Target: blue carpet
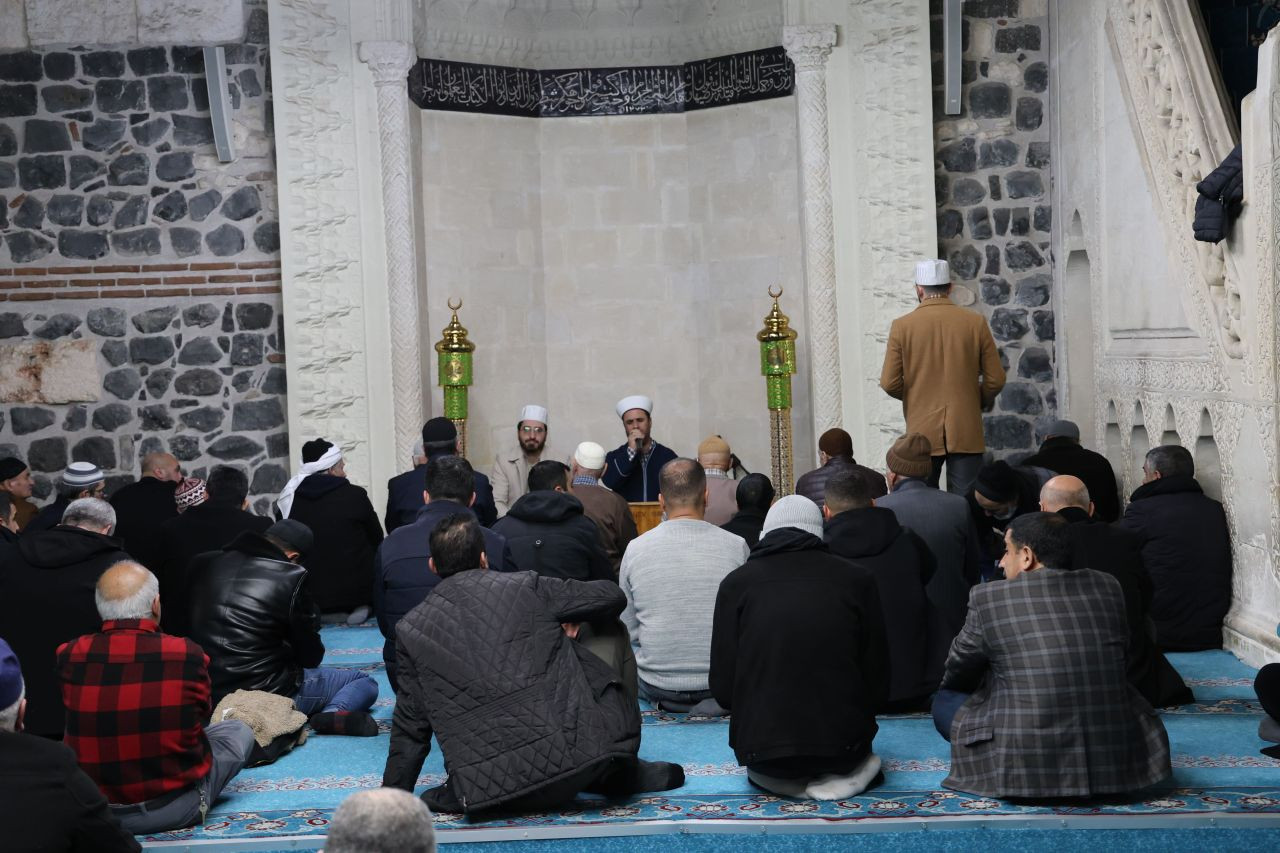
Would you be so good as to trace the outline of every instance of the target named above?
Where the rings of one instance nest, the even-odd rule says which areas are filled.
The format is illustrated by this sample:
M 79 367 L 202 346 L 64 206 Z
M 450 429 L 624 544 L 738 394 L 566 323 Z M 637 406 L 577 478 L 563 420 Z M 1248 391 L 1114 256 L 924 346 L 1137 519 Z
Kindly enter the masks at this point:
M 682 789 L 623 802 L 581 799 L 571 808 L 554 813 L 472 821 L 453 815 L 436 816 L 443 840 L 490 844 L 483 831 L 504 830 L 535 835 L 569 827 L 622 832 L 657 831 L 656 820 L 687 828 L 662 840 L 670 849 L 718 850 L 715 832 L 730 822 L 775 832 L 781 821 L 808 819 L 850 827 L 904 829 L 861 836 L 777 836 L 776 843 L 807 850 L 805 843 L 854 849 L 873 841 L 888 850 L 949 849 L 1010 844 L 1024 850 L 1065 850 L 1102 841 L 1102 833 L 1116 833 L 1114 846 L 1213 849 L 1280 846 L 1280 829 L 1263 841 L 1258 829 L 1198 827 L 1195 841 L 1181 829 L 1176 844 L 1160 837 L 1162 830 L 1093 829 L 1083 835 L 1096 841 L 1050 840 L 1055 833 L 1074 838 L 1081 833 L 1051 832 L 1047 822 L 1107 816 L 1119 820 L 1156 817 L 1207 824 L 1210 816 L 1222 821 L 1272 815 L 1280 828 L 1280 761 L 1261 756 L 1257 728 L 1262 713 L 1251 688 L 1254 671 L 1225 651 L 1169 655 L 1194 692 L 1197 702 L 1162 714 L 1172 745 L 1174 774 L 1171 784 L 1144 797 L 1102 804 L 1029 806 L 950 792 L 939 787 L 949 765 L 949 748 L 924 714 L 884 717 L 874 746 L 884 763 L 885 783 L 865 796 L 825 803 L 779 799 L 751 787 L 727 744 L 728 722 L 658 712 L 643 704 L 642 758 L 681 761 L 688 777 Z M 152 837 L 157 842 L 290 838 L 291 849 L 314 849 L 312 840 L 321 841 L 331 812 L 350 792 L 379 786 L 386 755 L 393 698 L 381 662 L 381 637 L 375 627 L 325 627 L 326 665 L 364 669 L 378 681 L 381 693 L 374 710 L 383 732 L 376 738 L 315 737 L 273 765 L 244 772 L 233 781 L 203 827 Z M 1046 822 L 1045 830 L 1028 835 L 1019 830 L 957 829 L 920 833 L 921 819 L 1022 818 Z M 441 753 L 434 747 L 419 779 L 419 791 L 444 779 Z M 589 841 L 597 853 L 607 846 L 621 851 L 647 842 L 639 836 Z

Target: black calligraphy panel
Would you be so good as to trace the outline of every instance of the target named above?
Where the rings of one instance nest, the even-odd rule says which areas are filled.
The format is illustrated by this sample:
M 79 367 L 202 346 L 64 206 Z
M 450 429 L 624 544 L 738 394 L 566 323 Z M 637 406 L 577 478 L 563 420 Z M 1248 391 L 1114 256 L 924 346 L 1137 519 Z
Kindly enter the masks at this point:
M 532 117 L 554 117 L 667 114 L 786 96 L 794 90 L 794 70 L 782 47 L 776 47 L 671 66 L 593 69 L 535 70 L 426 59 L 420 59 L 409 75 L 409 96 L 420 108 Z

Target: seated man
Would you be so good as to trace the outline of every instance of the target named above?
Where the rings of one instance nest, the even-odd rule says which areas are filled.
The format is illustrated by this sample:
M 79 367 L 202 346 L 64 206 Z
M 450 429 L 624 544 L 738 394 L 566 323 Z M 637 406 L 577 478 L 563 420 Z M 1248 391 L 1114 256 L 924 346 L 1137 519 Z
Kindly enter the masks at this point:
M 720 526 L 729 521 L 737 510 L 736 493 L 737 484 L 730 475 L 733 458 L 730 447 L 720 435 L 713 435 L 703 440 L 698 447 L 698 462 L 702 465 L 707 478 L 708 497 L 705 518 L 707 522 Z
M 616 579 L 623 554 L 630 543 L 638 534 L 634 519 L 625 498 L 599 484 L 604 469 L 606 455 L 603 447 L 593 442 L 582 442 L 577 447 L 571 460 L 571 492 L 583 505 L 584 513 L 596 526 L 612 570 L 612 577 Z
M 752 783 L 775 794 L 824 800 L 839 799 L 859 794 L 876 778 L 881 760 L 871 751 L 877 728 L 875 713 L 888 697 L 890 678 L 889 656 L 876 582 L 866 569 L 852 565 L 830 553 L 822 541 L 821 515 L 812 500 L 796 495 L 781 498 L 768 512 L 761 539 L 746 564 L 730 573 L 720 585 L 715 604 L 710 673 L 710 685 L 718 703 L 731 710 L 729 741 Z
M 658 500 L 659 475 L 663 466 L 677 457 L 674 451 L 651 438 L 653 402 L 650 398 L 640 395 L 631 395 L 616 403 L 615 410 L 621 420 L 627 436 L 627 442 L 607 454 L 602 483 L 629 502 L 649 502 Z
M 559 461 L 545 460 L 537 463 L 529 470 L 527 492 L 515 500 L 504 517 L 494 524 L 493 531 L 506 538 L 517 571 L 534 571 L 543 576 L 581 580 L 614 580 L 614 575 L 602 548 L 597 528 L 583 513 L 583 504 L 568 491 L 570 469 Z
M 1038 511 L 1040 489 L 1055 474 L 1047 469 L 1010 465 L 1002 459 L 981 465 L 973 487 L 967 498 L 982 549 L 983 579 L 990 579 L 1005 550 L 1003 534 L 1011 520 L 1023 514 Z
M 1036 512 L 1014 518 L 1005 534 L 1006 551 L 1001 563 L 1007 580 L 974 587 L 967 624 L 953 642 L 933 711 L 937 730 L 952 743 L 951 771 L 943 786 L 989 797 L 1078 797 L 1134 791 L 1159 782 L 1171 774 L 1168 738 L 1161 720 L 1126 678 L 1124 651 L 1128 641 L 1124 596 L 1116 579 L 1089 569 L 1071 570 L 1072 548 L 1068 522 L 1058 515 Z
M 722 529 L 742 537 L 749 546 L 754 546 L 759 539 L 766 515 L 774 500 L 775 490 L 768 477 L 760 473 L 749 474 L 738 482 L 735 495 L 738 510 L 729 521 L 721 525 Z
M 124 486 L 115 491 L 109 500 L 117 514 L 116 536 L 120 538 L 126 551 L 143 565 L 153 570 L 160 564 L 159 541 L 159 528 L 168 519 L 176 517 L 178 510 L 175 500 L 175 490 L 183 478 L 179 461 L 171 454 L 153 451 L 142 458 L 140 478 L 135 482 Z
M 309 594 L 306 569 L 296 563 L 314 544 L 312 533 L 303 523 L 288 518 L 273 525 L 264 533 L 243 532 L 221 551 L 202 554 L 193 560 L 189 570 L 188 636 L 209 653 L 214 708 L 227 695 L 237 690 L 258 690 L 293 698 L 296 709 L 309 717 L 310 724 L 317 733 L 377 736 L 377 726 L 369 712 L 378 694 L 378 684 L 362 671 L 319 667 L 325 651 L 320 636 L 320 614 Z
M 30 499 L 34 489 L 34 483 L 28 466 L 17 457 L 7 457 L 0 460 L 0 491 L 9 495 L 16 509 L 16 520 L 17 530 L 21 531 L 40 511 Z
M 978 532 L 965 497 L 930 485 L 932 466 L 932 444 L 922 433 L 907 433 L 896 440 L 886 454 L 888 495 L 875 500 L 876 507 L 892 510 L 900 524 L 916 533 L 928 546 L 937 564 L 937 569 L 928 584 L 927 592 L 950 634 L 946 646 L 965 622 L 970 590 L 982 577 L 983 550 L 979 542 Z
M 227 783 L 245 766 L 255 744 L 252 728 L 235 719 L 204 726 L 212 710 L 207 655 L 192 641 L 159 633 L 160 600 L 158 579 L 135 561 L 122 561 L 109 568 L 97 582 L 95 598 L 103 622 L 101 633 L 88 634 L 59 647 L 57 670 L 67 711 L 66 744 L 76 753 L 81 766 L 106 795 L 123 827 L 134 834 L 148 834 L 184 828 L 200 823 Z
M 6 850 L 15 842 L 26 851 L 81 851 L 85 853 L 135 853 L 142 848 L 132 836 L 121 827 L 96 784 L 77 765 L 75 755 L 64 745 L 22 732 L 26 702 L 20 664 L 8 644 L 0 638 L 0 822 L 7 836 Z
M 7 639 L 23 664 L 27 696 L 26 731 L 60 740 L 64 731 L 64 709 L 55 666 L 56 649 L 63 643 L 99 629 L 101 622 L 93 597 L 98 578 L 110 565 L 129 558 L 111 534 L 116 516 L 110 504 L 98 498 L 82 498 L 68 505 L 61 524 L 49 530 L 24 532 L 16 545 L 4 551 L 0 567 L 0 636 Z
M 680 765 L 639 761 L 640 720 L 636 704 L 628 699 L 610 667 L 572 640 L 582 622 L 615 619 L 626 603 L 616 585 L 607 581 L 585 582 L 542 577 L 532 572 L 504 573 L 486 571 L 485 545 L 477 522 L 469 513 L 444 518 L 430 534 L 430 568 L 442 578 L 434 593 L 402 619 L 395 630 L 400 682 L 383 785 L 413 791 L 435 732 L 449 773 L 446 783 L 422 795 L 433 811 L 476 813 L 499 807 L 519 811 L 553 807 L 571 801 L 580 790 L 619 796 L 679 787 L 685 778 Z
M 375 556 L 372 598 L 378 626 L 385 639 L 383 656 L 392 690 L 398 690 L 395 650 L 395 627 L 399 620 L 428 596 L 440 579 L 428 569 L 430 533 L 443 518 L 456 514 L 472 514 L 475 496 L 473 470 L 465 459 L 455 454 L 437 454 L 423 467 L 425 487 L 421 497 L 424 502 L 411 524 L 397 528 L 384 539 Z M 505 538 L 485 527 L 483 536 L 490 565 L 496 570 L 513 571 L 515 567 Z
M 9 493 L 0 490 L 0 554 L 4 553 L 2 549 L 16 544 L 18 540 L 17 507 Z
M 1069 521 L 1073 550 L 1072 569 L 1088 568 L 1111 575 L 1119 582 L 1124 595 L 1130 636 L 1127 653 L 1127 671 L 1129 680 L 1155 708 L 1190 703 L 1195 699 L 1179 674 L 1155 645 L 1149 617 L 1153 586 L 1142 559 L 1142 538 L 1134 532 L 1098 521 L 1086 484 L 1076 477 L 1063 475 L 1052 479 L 1042 488 L 1040 504 L 1042 511 L 1057 513 Z
M 1222 647 L 1222 624 L 1232 600 L 1232 553 L 1229 529 L 1222 504 L 1205 495 L 1195 478 L 1194 460 L 1189 451 L 1177 445 L 1166 445 L 1148 450 L 1143 466 L 1144 484 L 1135 490 L 1119 526 L 1138 532 L 1144 539 L 1142 557 L 1155 588 L 1150 613 L 1155 626 L 1157 643 L 1164 651 L 1195 651 Z
M 52 528 L 60 523 L 67 508 L 73 501 L 84 498 L 100 498 L 104 496 L 105 488 L 105 475 L 97 465 L 89 462 L 71 462 L 63 472 L 57 484 L 55 501 L 41 509 L 34 519 L 22 529 L 24 533 L 31 533 Z
M 1024 465 L 1044 468 L 1061 475 L 1075 476 L 1084 483 L 1093 499 L 1098 519 L 1107 523 L 1115 522 L 1120 516 L 1120 500 L 1113 467 L 1106 456 L 1081 446 L 1079 425 L 1069 420 L 1059 420 L 1052 423 L 1046 430 L 1038 452 L 1024 461 Z
M 421 799 L 396 788 L 376 788 L 355 793 L 345 799 L 333 813 L 324 842 L 324 853 L 436 853 L 437 848 L 432 814 Z
M 161 565 L 156 573 L 161 585 L 161 597 L 167 604 L 163 614 L 163 628 L 166 633 L 186 637 L 189 606 L 187 575 L 190 564 L 196 555 L 208 552 L 219 552 L 243 532 L 264 533 L 271 525 L 271 519 L 247 511 L 249 482 L 247 475 L 239 469 L 228 465 L 218 465 L 212 469 L 204 486 L 207 497 L 204 501 L 184 508 L 178 517 L 165 521 L 160 530 Z M 190 488 L 193 496 L 200 494 L 198 488 L 184 482 L 179 488 L 185 498 Z
M 824 504 L 825 484 L 834 471 L 847 467 L 855 470 L 867 478 L 873 499 L 888 494 L 884 476 L 875 470 L 857 463 L 854 458 L 852 439 L 848 432 L 840 428 L 830 428 L 819 439 L 819 455 L 820 467 L 803 475 L 797 480 L 795 493 L 810 498 L 820 507 Z
M 641 694 L 664 710 L 722 716 L 724 712 L 712 697 L 708 681 L 712 610 L 721 580 L 746 561 L 750 551 L 744 539 L 703 521 L 707 489 L 702 467 L 694 460 L 678 458 L 664 465 L 659 476 L 659 501 L 667 519 L 632 542 L 622 560 L 619 583 L 628 601 L 622 618 L 629 630 L 639 672 Z
M 391 479 L 388 483 L 388 500 L 384 522 L 387 535 L 400 527 L 414 522 L 423 505 L 427 464 L 432 459 L 458 455 L 458 435 L 456 426 L 446 417 L 437 417 L 429 420 L 422 428 L 422 463 L 415 457 L 415 468 Z M 492 525 L 498 516 L 492 487 L 488 477 L 472 468 L 471 474 L 473 482 L 471 491 L 476 496 L 471 507 L 481 524 L 487 527 Z
M 1264 713 L 1258 733 L 1260 739 L 1273 743 L 1280 743 L 1280 663 L 1269 663 L 1260 668 L 1254 681 L 1254 689 Z M 1269 747 L 1265 752 L 1272 757 L 1276 757 L 1280 750 L 1275 747 Z
M 301 521 L 314 532 L 315 544 L 302 563 L 308 572 L 310 594 L 323 614 L 338 614 L 329 621 L 344 621 L 351 626 L 361 624 L 369 617 L 375 552 L 383 537 L 382 526 L 365 489 L 348 481 L 341 448 L 323 439 L 313 439 L 302 446 L 302 467 L 281 493 L 277 503 L 281 516 Z
M 826 501 L 821 513 L 826 520 L 824 538 L 833 554 L 844 557 L 868 572 L 876 582 L 888 643 L 890 688 L 884 704 L 876 709 L 879 713 L 901 713 L 926 709 L 939 681 L 948 646 L 954 634 L 949 635 L 927 593 L 927 586 L 935 571 L 935 560 L 923 539 L 900 525 L 892 511 L 875 506 L 865 479 L 849 467 L 835 471 L 826 483 Z
M 547 450 L 546 444 L 549 434 L 548 411 L 542 405 L 530 404 L 523 407 L 516 425 L 516 445 L 506 452 L 499 452 L 495 457 L 489 478 L 493 493 L 496 510 L 499 518 L 505 515 L 518 499 L 528 492 L 528 475 L 533 466 L 544 460 L 564 458 L 562 454 Z

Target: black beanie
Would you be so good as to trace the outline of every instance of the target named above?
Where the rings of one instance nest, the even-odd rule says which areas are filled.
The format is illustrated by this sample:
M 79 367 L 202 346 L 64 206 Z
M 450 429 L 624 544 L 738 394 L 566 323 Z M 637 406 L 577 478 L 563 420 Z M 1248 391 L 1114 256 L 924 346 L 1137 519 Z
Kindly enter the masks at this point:
M 975 485 L 975 491 L 991 501 L 999 503 L 1005 503 L 1015 500 L 1018 496 L 1018 478 L 1013 468 L 1006 461 L 998 460 L 981 467 Z
M 302 461 L 304 464 L 314 462 L 320 459 L 328 450 L 334 446 L 332 443 L 320 438 L 306 442 L 302 447 Z

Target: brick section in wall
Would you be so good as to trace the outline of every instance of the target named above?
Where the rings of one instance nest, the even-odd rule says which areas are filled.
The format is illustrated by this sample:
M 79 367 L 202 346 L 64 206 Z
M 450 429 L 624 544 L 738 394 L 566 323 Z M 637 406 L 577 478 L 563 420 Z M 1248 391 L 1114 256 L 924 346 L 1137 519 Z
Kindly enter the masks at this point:
M 987 316 L 1009 378 L 993 412 L 983 416 L 987 447 L 995 455 L 1016 461 L 1037 447 L 1037 429 L 1057 416 L 1054 358 L 1055 320 L 1051 302 L 1053 282 L 1050 236 L 1052 224 L 1048 105 L 1048 23 L 1045 0 L 970 0 L 963 5 L 962 113 L 952 116 L 944 113 L 943 100 L 941 3 L 932 3 L 934 53 L 936 182 L 940 257 L 950 260 L 954 281 L 971 292 L 973 306 Z
M 280 261 L 256 261 L 233 263 L 185 263 L 36 267 L 0 269 L 0 302 L 14 302 L 71 299 L 124 299 L 150 297 L 203 297 L 221 295 L 279 294 L 281 290 Z

